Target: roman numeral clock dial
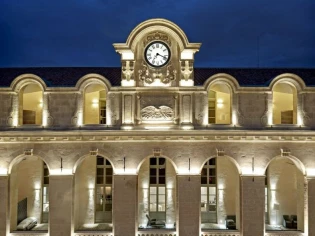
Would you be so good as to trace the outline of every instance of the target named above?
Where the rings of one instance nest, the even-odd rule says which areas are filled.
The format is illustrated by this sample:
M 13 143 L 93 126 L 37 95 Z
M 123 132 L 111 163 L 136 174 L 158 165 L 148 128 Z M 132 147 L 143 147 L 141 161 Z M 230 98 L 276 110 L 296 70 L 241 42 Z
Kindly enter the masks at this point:
M 170 58 L 170 54 L 171 55 L 169 47 L 164 42 L 156 41 L 151 43 L 145 48 L 144 56 L 146 61 L 150 66 L 155 67 L 162 67 L 167 64 Z

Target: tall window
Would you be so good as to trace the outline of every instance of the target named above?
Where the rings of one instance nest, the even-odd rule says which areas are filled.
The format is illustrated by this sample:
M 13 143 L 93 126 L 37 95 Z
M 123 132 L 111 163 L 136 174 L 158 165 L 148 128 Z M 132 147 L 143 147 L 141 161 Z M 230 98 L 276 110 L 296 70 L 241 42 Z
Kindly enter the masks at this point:
M 217 187 L 216 166 L 216 158 L 211 158 L 210 160 L 206 162 L 202 170 L 201 177 L 201 213 L 202 211 L 201 217 L 202 223 L 216 223 L 217 221 Z
M 96 212 L 95 217 L 95 222 L 98 223 L 111 223 L 112 221 L 112 188 L 113 170 L 111 165 L 109 161 L 104 158 L 100 156 L 97 156 L 96 161 L 97 161 L 96 174 L 96 204 L 95 208 Z
M 106 124 L 106 91 L 104 87 L 104 86 L 97 84 L 93 84 L 86 87 L 84 94 L 84 124 Z
M 44 161 L 43 168 L 43 178 L 42 195 L 42 223 L 48 223 L 49 205 L 49 170 L 45 162 Z
M 266 172 L 265 183 L 265 223 L 269 224 L 267 223 L 269 223 L 268 202 L 268 168 Z
M 273 124 L 297 124 L 297 95 L 296 88 L 293 86 L 289 84 L 285 83 L 279 83 L 274 86 L 273 91 Z
M 166 159 L 161 157 L 155 157 L 150 159 L 150 187 L 149 208 L 150 216 L 152 216 L 152 218 L 160 219 L 161 220 L 165 220 L 166 216 Z
M 216 85 L 212 85 L 209 91 L 208 96 L 208 123 L 211 124 L 231 124 L 231 97 L 230 90 L 228 86 L 224 84 L 214 84 Z
M 29 84 L 22 88 L 20 93 L 19 96 L 19 124 L 22 125 L 27 125 L 31 124 L 36 125 L 41 125 L 42 123 L 42 117 L 43 97 L 43 93 L 41 87 L 36 84 Z

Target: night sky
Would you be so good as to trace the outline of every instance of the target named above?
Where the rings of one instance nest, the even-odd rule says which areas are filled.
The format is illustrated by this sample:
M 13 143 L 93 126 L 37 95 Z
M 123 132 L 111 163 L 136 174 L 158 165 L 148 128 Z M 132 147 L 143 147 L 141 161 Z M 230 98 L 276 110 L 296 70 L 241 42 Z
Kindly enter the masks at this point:
M 315 68 L 315 0 L 161 0 L 25 0 L 0 0 L 0 67 L 120 67 L 120 57 L 115 51 L 112 44 L 126 41 L 129 34 L 137 24 L 151 18 L 164 18 L 174 22 L 185 32 L 190 42 L 201 42 L 202 46 L 195 58 L 195 67 L 234 67 L 249 68 L 258 67 L 265 68 L 276 67 Z

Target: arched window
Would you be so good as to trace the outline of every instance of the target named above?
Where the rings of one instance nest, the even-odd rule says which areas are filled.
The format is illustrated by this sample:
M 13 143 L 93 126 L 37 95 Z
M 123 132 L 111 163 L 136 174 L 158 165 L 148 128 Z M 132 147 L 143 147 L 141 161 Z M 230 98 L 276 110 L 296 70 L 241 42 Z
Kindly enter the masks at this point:
M 106 93 L 105 86 L 104 86 L 97 84 L 92 84 L 88 86 L 87 87 L 84 92 L 84 124 L 106 124 Z
M 19 96 L 19 124 L 22 125 L 30 125 L 28 124 L 37 125 L 42 125 L 42 118 L 43 96 L 43 92 L 40 86 L 36 84 L 28 84 L 21 89 Z
M 277 83 L 273 88 L 273 110 L 272 108 L 273 114 L 273 124 L 297 124 L 297 93 L 296 89 L 293 85 L 286 83 Z
M 226 84 L 220 83 L 218 83 L 211 86 L 209 91 L 208 94 L 208 123 L 211 124 L 231 124 L 231 92 L 229 88 Z
M 151 157 L 143 162 L 139 170 L 138 181 L 138 221 L 140 229 L 151 228 L 175 228 L 176 216 L 176 176 L 175 168 L 169 160 L 163 157 Z
M 201 213 L 202 211 L 201 218 L 201 222 L 212 223 L 217 223 L 217 193 L 216 162 L 216 158 L 213 158 L 208 161 L 205 164 L 202 170 L 201 177 Z
M 113 169 L 109 161 L 104 158 L 100 156 L 97 156 L 96 177 L 96 194 L 95 217 L 95 223 L 111 223 L 112 221 L 112 187 L 113 173 Z
M 239 229 L 240 223 L 240 203 L 239 180 L 239 172 L 231 158 L 224 156 L 210 158 L 204 165 L 201 172 L 201 206 L 200 210 L 201 216 L 201 229 L 205 230 L 218 229 L 228 229 L 232 230 Z

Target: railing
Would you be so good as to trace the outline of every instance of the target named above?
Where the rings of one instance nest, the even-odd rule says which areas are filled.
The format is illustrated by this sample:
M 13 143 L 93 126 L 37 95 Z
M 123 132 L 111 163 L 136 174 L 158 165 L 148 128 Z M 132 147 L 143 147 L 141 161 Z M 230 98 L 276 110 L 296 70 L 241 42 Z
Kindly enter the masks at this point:
M 136 236 L 176 236 L 176 232 L 173 231 L 175 230 L 162 230 L 164 231 L 160 230 L 142 230 L 137 232 Z

